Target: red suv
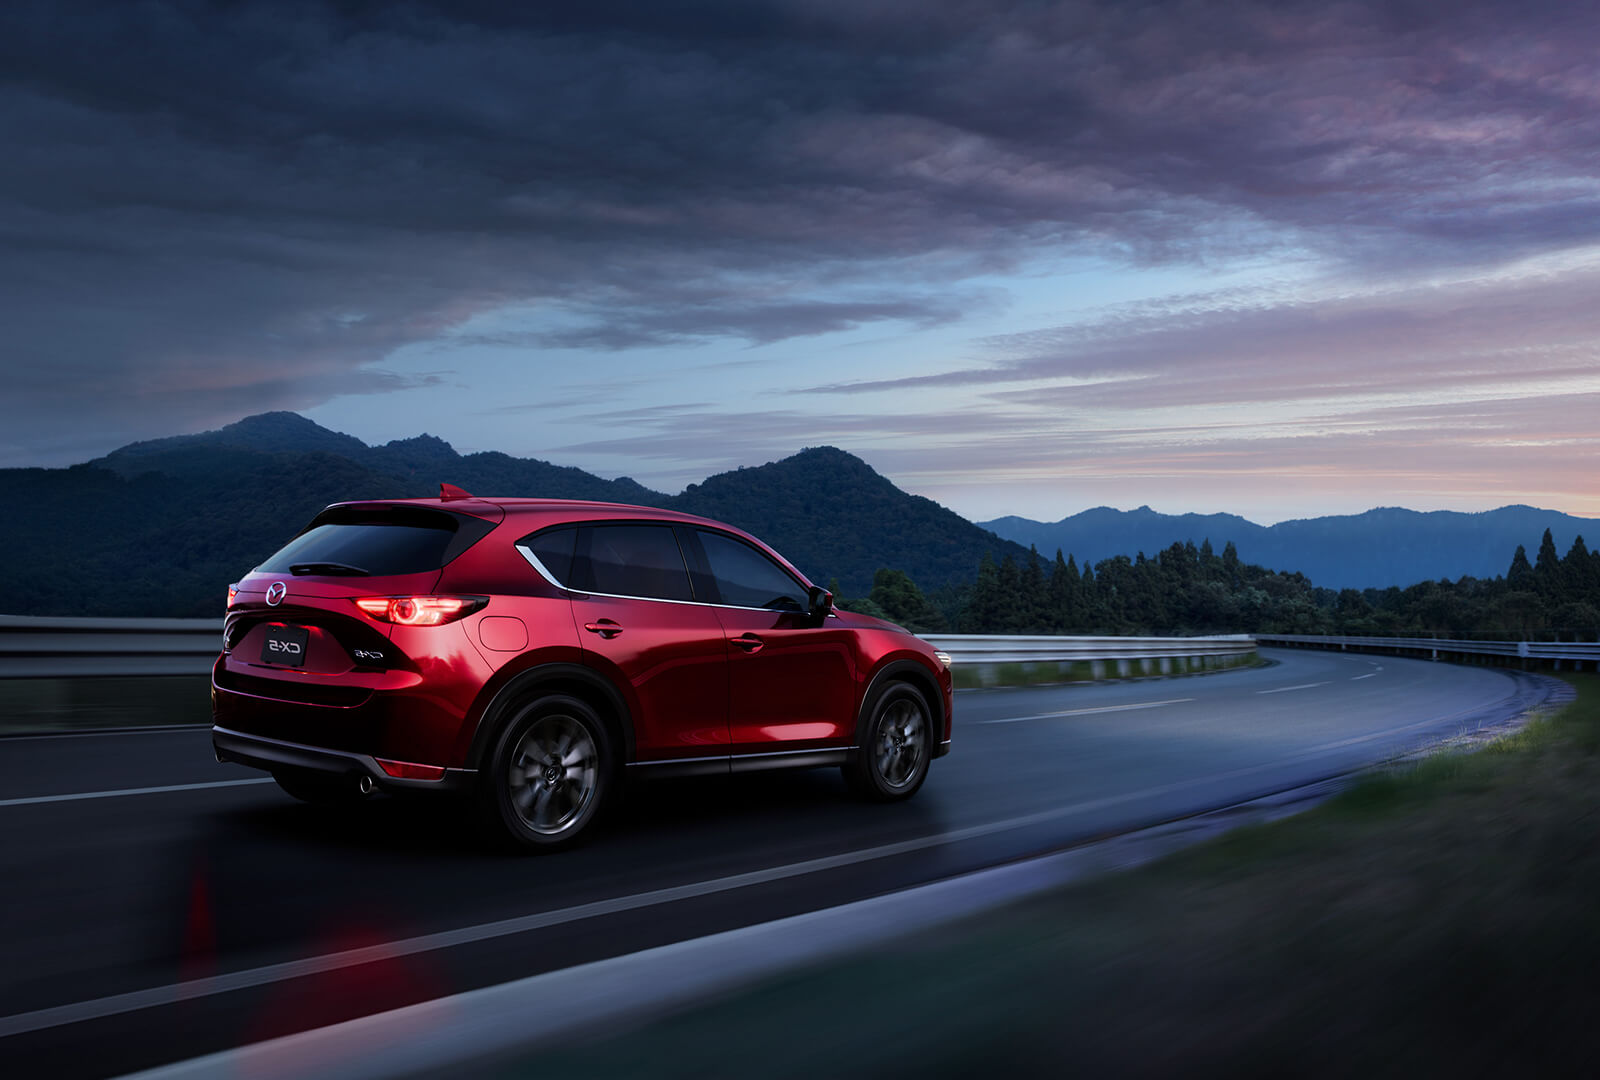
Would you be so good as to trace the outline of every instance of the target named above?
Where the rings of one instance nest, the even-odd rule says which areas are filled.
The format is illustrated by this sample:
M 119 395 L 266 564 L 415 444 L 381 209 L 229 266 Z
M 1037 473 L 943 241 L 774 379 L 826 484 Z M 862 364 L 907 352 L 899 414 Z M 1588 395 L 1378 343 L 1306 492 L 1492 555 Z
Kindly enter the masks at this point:
M 530 850 L 567 846 L 588 830 L 625 774 L 699 774 L 838 764 L 852 789 L 876 801 L 904 799 L 920 788 L 932 760 L 950 749 L 952 702 L 948 657 L 892 623 L 832 608 L 832 597 L 757 539 L 724 524 L 670 511 L 605 503 L 475 497 L 446 486 L 440 499 L 356 502 L 331 505 L 276 554 L 229 589 L 223 651 L 213 670 L 213 740 L 218 758 L 268 770 L 290 795 L 316 802 L 358 799 L 376 790 L 469 792 L 495 830 Z

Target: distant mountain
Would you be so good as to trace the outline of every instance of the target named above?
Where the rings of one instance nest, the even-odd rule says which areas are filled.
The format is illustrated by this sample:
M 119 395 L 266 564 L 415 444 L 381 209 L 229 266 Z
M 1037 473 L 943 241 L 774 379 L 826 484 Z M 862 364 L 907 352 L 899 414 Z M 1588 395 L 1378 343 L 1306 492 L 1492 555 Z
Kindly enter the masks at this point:
M 1319 586 L 1332 589 L 1406 586 L 1428 580 L 1505 575 L 1516 546 L 1523 545 L 1532 559 L 1544 530 L 1550 529 L 1559 552 L 1566 552 L 1577 535 L 1600 540 L 1600 521 L 1518 504 L 1480 513 L 1420 512 L 1397 508 L 1378 508 L 1361 514 L 1292 520 L 1265 527 L 1233 515 L 1163 515 L 1143 506 L 1131 512 L 1098 507 L 1049 524 L 1012 516 L 979 523 L 1001 536 L 1052 554 L 1059 548 L 1083 561 L 1097 561 L 1117 555 L 1153 554 L 1176 542 L 1209 540 L 1218 552 L 1232 541 L 1243 561 L 1282 571 L 1299 571 Z
M 482 495 L 587 499 L 671 507 L 728 521 L 765 538 L 816 580 L 838 579 L 846 595 L 865 595 L 878 567 L 897 567 L 928 588 L 971 579 L 984 552 L 1025 556 L 1026 552 L 933 503 L 900 491 L 856 457 L 832 448 L 810 449 L 782 461 L 714 476 L 675 497 L 651 490 L 626 477 L 609 481 L 575 468 L 493 452 L 460 455 L 445 441 L 426 434 L 374 447 L 286 411 L 255 415 L 215 431 L 130 444 L 95 461 L 65 469 L 0 469 L 0 499 L 29 511 L 5 530 L 8 557 L 0 566 L 0 603 L 7 613 L 73 615 L 216 615 L 225 586 L 271 553 L 327 503 L 352 499 L 433 496 L 445 481 Z
M 728 522 L 769 541 L 811 578 L 825 583 L 836 576 L 845 595 L 864 596 L 871 588 L 874 571 L 886 567 L 904 570 L 924 590 L 972 580 L 986 551 L 998 561 L 1008 554 L 1025 560 L 1027 548 L 1005 541 L 929 499 L 905 493 L 858 458 L 834 447 L 809 448 L 781 461 L 716 475 L 660 505 Z

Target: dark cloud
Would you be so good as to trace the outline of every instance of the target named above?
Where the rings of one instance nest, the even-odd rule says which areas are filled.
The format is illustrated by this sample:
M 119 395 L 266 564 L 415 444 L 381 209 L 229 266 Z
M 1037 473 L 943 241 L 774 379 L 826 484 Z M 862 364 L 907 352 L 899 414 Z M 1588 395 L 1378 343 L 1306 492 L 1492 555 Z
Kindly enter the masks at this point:
M 759 343 L 885 321 L 933 326 L 993 300 L 961 282 L 1051 255 L 1092 254 L 1134 261 L 1205 260 L 1292 247 L 1356 267 L 1490 263 L 1600 238 L 1600 93 L 1592 70 L 1597 26 L 1582 4 L 1065 3 L 940 0 L 865 5 L 837 0 L 580 5 L 120 2 L 10 3 L 0 13 L 0 238 L 0 308 L 8 389 L 0 414 L 14 462 L 66 454 L 73 424 L 105 441 L 216 424 L 262 407 L 297 407 L 402 383 L 373 371 L 387 355 L 505 305 L 545 304 L 564 318 L 531 338 L 533 346 L 613 348 L 723 336 Z

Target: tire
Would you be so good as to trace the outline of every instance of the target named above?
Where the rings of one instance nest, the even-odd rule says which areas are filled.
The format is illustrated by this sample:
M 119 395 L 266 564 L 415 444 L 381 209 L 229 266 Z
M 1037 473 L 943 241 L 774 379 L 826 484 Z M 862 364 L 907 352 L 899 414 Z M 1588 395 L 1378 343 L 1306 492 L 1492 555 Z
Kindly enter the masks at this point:
M 577 698 L 562 694 L 548 694 L 519 701 L 495 739 L 479 782 L 479 811 L 491 835 L 525 851 L 546 852 L 569 848 L 590 836 L 608 801 L 614 782 L 615 761 L 614 742 L 604 722 L 591 706 Z
M 329 806 L 345 806 L 363 802 L 368 796 L 358 790 L 355 777 L 296 768 L 288 767 L 272 771 L 273 778 L 283 791 L 296 799 L 311 804 Z
M 914 796 L 926 778 L 931 760 L 934 741 L 932 713 L 922 693 L 908 682 L 894 682 L 878 695 L 860 732 L 859 750 L 852 760 L 841 767 L 847 784 L 858 796 L 877 802 L 899 801 Z

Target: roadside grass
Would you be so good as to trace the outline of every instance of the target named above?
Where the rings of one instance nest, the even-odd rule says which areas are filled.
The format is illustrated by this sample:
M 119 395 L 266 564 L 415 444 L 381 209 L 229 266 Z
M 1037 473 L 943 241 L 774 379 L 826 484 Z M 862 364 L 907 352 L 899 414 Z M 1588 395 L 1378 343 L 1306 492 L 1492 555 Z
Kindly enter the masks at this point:
M 1304 815 L 1240 829 L 1132 872 L 1081 883 L 906 941 L 772 981 L 636 1030 L 538 1053 L 500 1075 L 671 1076 L 1243 1076 L 1588 1075 L 1600 1064 L 1600 675 L 1571 676 L 1579 695 L 1573 704 L 1476 753 L 1444 753 L 1378 773 Z
M 124 727 L 183 724 L 210 725 L 210 679 L 208 675 L 150 676 L 0 679 L 0 735 L 39 734 Z

